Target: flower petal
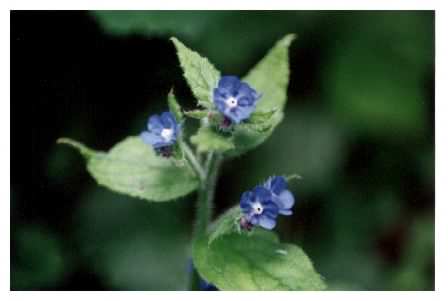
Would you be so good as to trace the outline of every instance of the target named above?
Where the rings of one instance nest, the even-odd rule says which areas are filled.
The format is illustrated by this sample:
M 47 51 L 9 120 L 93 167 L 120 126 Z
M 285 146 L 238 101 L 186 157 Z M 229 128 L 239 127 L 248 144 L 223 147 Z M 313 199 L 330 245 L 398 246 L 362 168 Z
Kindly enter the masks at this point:
M 150 132 L 154 132 L 158 134 L 163 130 L 163 125 L 158 115 L 152 115 L 148 120 L 147 127 Z
M 163 112 L 161 115 L 160 119 L 164 129 L 174 129 L 176 124 L 176 121 L 174 117 L 171 112 Z
M 286 216 L 292 215 L 293 211 L 292 213 L 292 210 L 286 209 L 281 209 L 280 211 L 279 209 L 279 214 L 284 215 L 288 215 Z
M 274 194 L 278 195 L 282 192 L 287 189 L 287 184 L 286 179 L 282 176 L 275 176 L 270 179 L 270 186 L 271 192 L 272 190 Z
M 269 190 L 260 185 L 257 185 L 253 190 L 254 195 L 255 193 L 255 198 L 259 200 L 259 201 L 263 203 L 263 202 L 270 201 L 271 199 L 271 194 Z
M 253 100 L 254 102 L 258 99 L 258 95 L 259 96 L 255 90 L 250 87 L 247 83 L 243 82 L 241 82 L 241 83 L 238 90 L 238 98 L 242 97 L 246 97 Z
M 253 225 L 258 225 L 260 221 L 260 215 L 252 215 L 251 217 L 250 215 L 249 222 Z
M 263 215 L 265 215 L 271 218 L 276 218 L 278 215 L 279 209 L 277 205 L 274 202 L 270 201 L 270 202 L 263 204 Z
M 144 143 L 148 144 L 149 145 L 154 146 L 157 144 L 162 143 L 164 142 L 162 138 L 158 135 L 157 135 L 153 132 L 143 131 L 140 135 L 140 136 Z
M 276 220 L 274 219 L 272 219 L 264 215 L 260 217 L 259 221 L 259 225 L 264 228 L 270 230 L 271 230 L 275 227 L 276 223 Z
M 280 193 L 281 194 L 274 198 L 274 200 L 277 204 L 280 209 L 288 209 L 292 208 L 295 202 L 294 196 L 292 194 L 289 190 L 284 190 L 284 191 Z
M 242 209 L 243 213 L 248 214 L 251 212 L 252 208 L 253 199 L 253 195 L 251 191 L 247 191 L 243 193 L 240 200 L 240 208 Z
M 229 91 L 230 93 L 231 91 L 231 95 L 235 96 L 237 93 L 240 87 L 241 82 L 240 81 L 238 77 L 234 76 L 222 76 L 219 81 L 218 86 L 220 89 L 224 89 Z

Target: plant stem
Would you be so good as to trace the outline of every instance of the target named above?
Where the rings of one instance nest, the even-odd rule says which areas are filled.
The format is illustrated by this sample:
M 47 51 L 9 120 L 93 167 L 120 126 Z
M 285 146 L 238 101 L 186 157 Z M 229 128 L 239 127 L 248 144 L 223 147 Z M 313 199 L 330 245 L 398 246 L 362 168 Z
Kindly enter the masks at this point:
M 208 225 L 211 219 L 212 213 L 213 202 L 215 191 L 216 182 L 220 163 L 220 158 L 217 154 L 210 153 L 207 159 L 205 166 L 206 173 L 204 181 L 202 181 L 200 186 L 198 190 L 197 209 L 196 217 L 197 221 L 194 232 L 194 238 L 199 238 L 200 236 L 205 234 Z
M 183 141 L 180 141 L 179 145 L 183 151 L 186 156 L 186 158 L 198 176 L 201 183 L 205 181 L 206 175 L 206 174 L 204 170 L 189 146 L 188 145 L 188 144 Z
M 193 234 L 193 242 L 206 234 L 207 228 L 210 222 L 212 215 L 213 202 L 218 174 L 221 161 L 221 156 L 213 153 L 209 153 L 205 165 L 205 178 L 201 183 L 197 195 L 197 203 L 196 222 Z M 194 268 L 190 285 L 191 290 L 199 290 L 199 276 L 196 270 Z

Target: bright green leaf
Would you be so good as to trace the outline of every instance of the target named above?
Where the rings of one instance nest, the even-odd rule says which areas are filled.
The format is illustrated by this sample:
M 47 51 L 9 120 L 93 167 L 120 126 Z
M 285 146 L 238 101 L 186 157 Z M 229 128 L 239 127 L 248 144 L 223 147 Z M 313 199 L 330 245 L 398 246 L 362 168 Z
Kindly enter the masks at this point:
M 277 111 L 271 119 L 269 123 L 265 122 L 257 125 L 249 124 L 242 124 L 235 128 L 234 136 L 234 142 L 236 147 L 234 151 L 232 151 L 231 155 L 239 155 L 248 151 L 254 148 L 264 142 L 272 133 L 277 125 L 282 121 L 283 117 L 283 112 Z
M 258 103 L 256 109 L 257 112 L 271 110 L 276 108 L 283 109 L 287 99 L 287 89 L 289 81 L 289 48 L 292 42 L 295 38 L 295 34 L 288 34 L 277 42 L 264 58 L 255 66 L 243 80 L 249 83 L 257 92 L 262 94 L 262 97 Z
M 267 111 L 256 111 L 253 113 L 251 115 L 248 121 L 248 123 L 253 124 L 259 124 L 264 122 L 269 119 L 279 110 L 275 108 Z
M 177 122 L 181 122 L 183 119 L 182 109 L 178 103 L 173 91 L 174 90 L 170 90 L 167 99 L 170 112 L 174 115 Z
M 139 137 L 129 137 L 116 145 L 108 152 L 101 152 L 92 150 L 80 143 L 66 138 L 59 139 L 58 142 L 69 145 L 77 149 L 87 159 L 87 168 L 89 172 L 99 184 L 117 192 L 152 201 L 166 201 L 183 196 L 191 192 L 197 188 L 198 182 L 194 175 L 193 171 L 187 165 L 177 166 L 170 160 L 157 156 L 151 147 L 143 143 Z
M 233 139 L 232 137 L 227 137 L 220 134 L 215 131 L 209 127 L 203 125 L 198 131 L 195 135 L 190 138 L 192 143 L 198 146 L 197 147 L 199 152 L 208 152 L 213 151 L 220 152 L 224 152 L 234 148 Z
M 235 232 L 239 232 L 239 220 L 241 216 L 241 210 L 238 205 L 230 209 L 222 215 L 212 224 L 210 234 L 208 238 L 208 244 L 210 244 L 216 239 L 230 233 Z
M 287 98 L 287 91 L 289 80 L 289 47 L 296 35 L 289 34 L 277 42 L 264 58 L 255 66 L 243 80 L 247 82 L 258 92 L 262 94 L 261 98 L 258 102 L 254 113 L 258 126 L 254 128 L 253 123 L 248 126 L 239 126 L 235 132 L 235 142 L 236 148 L 233 154 L 236 155 L 243 153 L 257 146 L 267 139 L 272 133 L 274 129 L 281 121 L 283 117 L 283 111 Z M 261 116 L 257 117 L 257 114 L 272 114 L 269 118 Z
M 218 218 L 211 226 L 207 235 L 195 241 L 193 247 L 193 258 L 195 266 L 202 277 L 215 285 L 221 290 L 324 290 L 326 286 L 321 277 L 315 270 L 311 261 L 300 247 L 292 244 L 284 244 L 279 242 L 278 238 L 274 232 L 256 228 L 250 232 L 241 231 L 238 224 L 241 214 L 239 206 L 235 206 Z
M 184 76 L 194 95 L 199 100 L 199 104 L 207 108 L 211 108 L 213 104 L 212 96 L 213 90 L 216 86 L 220 77 L 220 73 L 206 58 L 202 57 L 196 52 L 190 49 L 177 39 L 173 37 L 171 40 L 174 44 L 177 50 L 177 55 L 181 66 L 184 72 Z
M 239 125 L 238 128 L 241 130 L 255 131 L 261 134 L 265 134 L 272 129 L 276 121 L 274 118 L 278 116 L 274 115 L 279 111 L 277 109 L 273 109 L 265 112 L 254 112 L 251 116 L 248 121 Z
M 222 290 L 324 290 L 326 286 L 321 277 L 315 270 L 311 261 L 301 248 L 295 245 L 280 243 L 273 232 L 257 229 L 250 234 L 240 234 L 235 232 L 217 237 L 209 244 L 209 237 L 203 237 L 193 243 L 193 258 L 195 266 L 201 276 Z

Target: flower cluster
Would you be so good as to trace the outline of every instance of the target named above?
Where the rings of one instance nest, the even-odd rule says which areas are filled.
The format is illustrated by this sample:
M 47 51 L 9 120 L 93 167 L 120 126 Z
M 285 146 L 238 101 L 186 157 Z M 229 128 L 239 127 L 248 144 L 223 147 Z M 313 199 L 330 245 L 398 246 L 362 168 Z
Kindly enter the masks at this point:
M 214 89 L 213 94 L 214 103 L 219 112 L 225 116 L 221 127 L 225 128 L 230 126 L 233 123 L 238 124 L 247 119 L 248 119 L 255 109 L 256 104 L 261 95 L 258 93 L 246 83 L 241 81 L 238 77 L 232 76 L 222 76 L 219 81 L 218 86 Z
M 147 126 L 147 130 L 142 132 L 140 135 L 141 139 L 147 144 L 153 147 L 156 152 L 164 157 L 168 157 L 172 155 L 173 148 L 172 148 L 180 134 L 181 129 L 181 125 L 177 123 L 172 113 L 168 112 L 164 112 L 160 115 L 152 115 L 148 120 Z
M 250 230 L 254 225 L 258 225 L 266 229 L 272 230 L 275 226 L 278 215 L 292 215 L 292 208 L 295 202 L 294 197 L 288 189 L 287 182 L 285 178 L 281 176 L 275 176 L 268 179 L 263 185 L 259 185 L 249 191 L 244 192 L 241 197 L 240 205 L 243 215 L 240 221 L 240 226 L 245 229 Z

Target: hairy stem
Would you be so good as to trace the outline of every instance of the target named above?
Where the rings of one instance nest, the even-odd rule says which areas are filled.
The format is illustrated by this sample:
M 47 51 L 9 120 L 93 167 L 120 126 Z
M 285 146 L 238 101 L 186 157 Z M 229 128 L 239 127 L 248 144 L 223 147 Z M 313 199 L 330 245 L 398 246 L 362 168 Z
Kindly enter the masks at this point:
M 205 163 L 205 177 L 198 190 L 197 197 L 197 205 L 196 222 L 193 234 L 193 241 L 206 234 L 207 228 L 211 220 L 212 215 L 213 201 L 215 193 L 215 189 L 221 161 L 221 156 L 213 153 L 209 153 Z M 193 274 L 191 278 L 191 290 L 199 290 L 199 276 L 197 271 L 193 271 Z
M 197 217 L 196 215 L 197 222 L 195 226 L 194 234 L 194 238 L 197 238 L 205 234 L 208 225 L 211 219 L 212 213 L 213 202 L 218 171 L 220 163 L 220 156 L 210 153 L 207 159 L 205 168 L 206 172 L 204 181 L 202 181 L 200 186 L 198 190 L 197 209 Z
M 188 162 L 189 162 L 191 166 L 194 170 L 202 184 L 202 181 L 203 183 L 206 177 L 206 173 L 199 162 L 197 158 L 193 153 L 191 149 L 188 145 L 188 144 L 183 141 L 180 141 L 180 146 L 184 153 Z

